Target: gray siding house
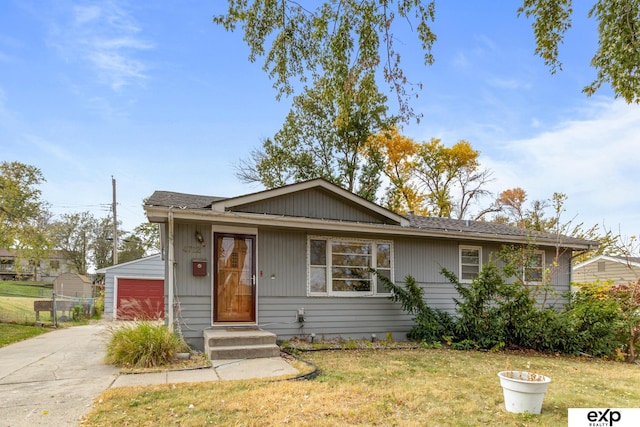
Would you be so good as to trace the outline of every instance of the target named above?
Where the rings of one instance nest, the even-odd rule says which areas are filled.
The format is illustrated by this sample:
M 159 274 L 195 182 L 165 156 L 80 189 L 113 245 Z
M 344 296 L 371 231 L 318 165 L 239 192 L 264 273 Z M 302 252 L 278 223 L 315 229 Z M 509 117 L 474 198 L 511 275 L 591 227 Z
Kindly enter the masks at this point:
M 456 291 L 440 272 L 442 266 L 456 273 L 464 281 L 470 281 L 504 244 L 526 245 L 533 239 L 538 249 L 536 256 L 539 275 L 560 254 L 552 284 L 560 293 L 569 290 L 571 279 L 571 258 L 573 250 L 584 250 L 597 246 L 597 242 L 541 233 L 532 236 L 525 230 L 492 223 L 396 214 L 322 179 L 315 179 L 278 188 L 230 198 L 226 198 L 157 191 L 147 200 L 144 208 L 149 221 L 160 224 L 166 274 L 167 322 L 179 329 L 192 347 L 203 349 L 203 331 L 220 328 L 256 326 L 276 334 L 278 338 L 307 337 L 313 333 L 318 339 L 339 337 L 361 339 L 392 334 L 394 339 L 404 339 L 412 326 L 412 319 L 402 311 L 368 269 L 372 267 L 400 284 L 407 275 L 412 275 L 425 290 L 429 306 L 453 312 Z M 563 304 L 557 298 L 550 304 Z

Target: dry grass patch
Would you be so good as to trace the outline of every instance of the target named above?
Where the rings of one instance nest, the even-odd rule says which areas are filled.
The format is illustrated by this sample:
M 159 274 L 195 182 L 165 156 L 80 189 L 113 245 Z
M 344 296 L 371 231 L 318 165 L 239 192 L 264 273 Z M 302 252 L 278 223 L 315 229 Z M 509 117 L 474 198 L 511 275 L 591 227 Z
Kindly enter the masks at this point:
M 571 407 L 635 407 L 640 399 L 640 366 L 569 358 L 450 351 L 446 350 L 368 350 L 364 351 L 328 351 L 305 353 L 301 357 L 316 364 L 323 373 L 314 381 L 275 381 L 271 380 L 233 381 L 115 389 L 105 392 L 87 418 L 85 425 L 179 425 L 183 426 L 228 425 L 259 426 L 269 425 L 320 426 L 349 425 L 455 426 L 478 425 L 510 426 L 519 425 L 564 426 L 567 422 L 567 409 Z M 551 377 L 552 381 L 539 416 L 509 414 L 503 410 L 502 392 L 497 375 L 506 365 L 507 356 L 514 370 L 529 364 L 539 372 Z

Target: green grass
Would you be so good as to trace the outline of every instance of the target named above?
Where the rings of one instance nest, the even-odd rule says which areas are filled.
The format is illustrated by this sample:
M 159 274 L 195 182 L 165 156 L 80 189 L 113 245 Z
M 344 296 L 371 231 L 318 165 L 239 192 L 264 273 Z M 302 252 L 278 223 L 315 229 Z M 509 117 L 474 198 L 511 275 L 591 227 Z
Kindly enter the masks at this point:
M 0 347 L 1 347 L 36 336 L 49 331 L 47 328 L 13 324 L 0 323 Z
M 40 282 L 20 281 L 0 281 L 0 295 L 5 296 L 28 297 L 50 299 L 52 296 L 52 285 Z
M 9 323 L 15 323 L 29 325 L 35 324 L 36 320 L 36 315 L 34 309 L 34 302 L 36 299 L 32 298 L 10 297 L 0 296 L 0 322 Z M 51 317 L 49 312 L 40 312 L 40 321 L 46 323 L 51 323 Z
M 177 425 L 184 426 L 229 425 L 256 426 L 268 425 L 319 426 L 349 425 L 454 426 L 567 426 L 568 408 L 605 407 L 636 407 L 640 399 L 640 366 L 614 362 L 525 354 L 489 353 L 426 349 L 409 350 L 371 350 L 302 352 L 301 356 L 321 368 L 321 375 L 312 381 L 284 381 L 262 380 L 160 385 L 111 389 L 102 394 L 83 425 Z M 532 369 L 552 378 L 540 415 L 506 413 L 497 372 L 504 370 L 508 363 L 515 370 L 530 365 Z

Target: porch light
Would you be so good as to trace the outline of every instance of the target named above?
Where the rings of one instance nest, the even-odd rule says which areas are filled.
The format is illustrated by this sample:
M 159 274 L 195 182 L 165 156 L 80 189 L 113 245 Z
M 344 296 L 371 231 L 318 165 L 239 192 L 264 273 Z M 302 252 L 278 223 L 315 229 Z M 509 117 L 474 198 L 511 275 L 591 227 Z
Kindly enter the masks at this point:
M 197 241 L 201 244 L 204 243 L 204 239 L 201 233 L 197 230 L 195 232 L 195 237 Z

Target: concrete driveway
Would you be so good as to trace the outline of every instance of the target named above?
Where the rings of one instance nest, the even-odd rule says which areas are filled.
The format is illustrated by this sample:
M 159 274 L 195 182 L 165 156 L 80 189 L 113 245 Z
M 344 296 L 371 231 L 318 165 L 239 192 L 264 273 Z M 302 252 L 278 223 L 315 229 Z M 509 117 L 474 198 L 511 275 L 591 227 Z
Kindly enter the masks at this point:
M 116 367 L 104 365 L 105 346 L 109 336 L 109 332 L 105 324 L 99 322 L 88 325 L 66 328 L 43 334 L 34 338 L 0 348 L 0 426 L 30 426 L 39 425 L 62 426 L 77 426 L 82 416 L 92 408 L 93 399 L 114 383 L 119 371 Z

